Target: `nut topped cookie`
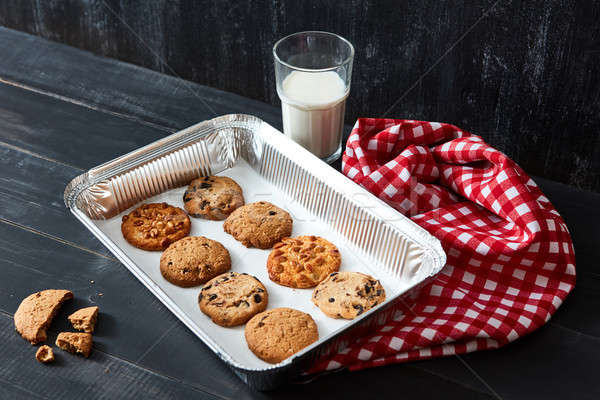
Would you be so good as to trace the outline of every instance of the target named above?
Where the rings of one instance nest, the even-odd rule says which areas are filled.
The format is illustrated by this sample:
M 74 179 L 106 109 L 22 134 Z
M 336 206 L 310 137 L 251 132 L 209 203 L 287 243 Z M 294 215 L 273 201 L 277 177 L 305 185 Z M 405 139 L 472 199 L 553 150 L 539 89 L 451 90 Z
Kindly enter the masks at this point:
M 341 263 L 340 251 L 330 242 L 318 236 L 300 236 L 295 238 L 285 238 L 274 246 L 267 260 L 267 269 L 271 280 L 282 285 L 295 288 L 305 288 L 314 287 L 331 273 L 339 270 Z
M 195 179 L 190 183 L 183 197 L 184 207 L 191 217 L 199 217 L 214 220 L 224 220 L 236 209 L 244 204 L 244 199 L 241 187 L 232 178 L 221 176 L 208 176 Z
M 283 238 L 291 235 L 292 229 L 292 219 L 289 213 L 282 209 L 268 202 L 261 201 L 242 206 L 234 211 L 224 222 L 224 230 L 247 247 L 254 247 L 262 249 L 268 249 Z
M 216 276 L 228 271 L 231 267 L 231 259 L 228 250 L 219 242 L 200 236 L 193 236 L 184 238 L 170 245 L 161 256 L 160 263 L 160 269 L 161 273 L 165 279 L 174 284 L 181 287 L 190 287 L 200 285 Z
M 313 292 L 312 299 L 313 303 L 318 307 L 327 315 L 333 318 L 353 319 L 384 301 L 386 297 L 385 292 L 380 282 L 369 275 L 357 272 L 341 272 L 337 273 L 333 273 L 317 286 Z
M 170 244 L 188 235 L 191 228 L 191 223 L 189 218 L 182 209 L 163 203 L 151 203 L 140 206 L 127 215 L 122 216 L 121 230 L 125 239 L 134 246 L 144 250 L 158 251 L 166 249 Z
M 318 340 L 319 335 L 317 325 L 309 314 L 290 308 L 276 308 L 257 314 L 245 326 L 245 336 L 249 349 L 259 358 L 269 363 L 279 363 Z
M 256 278 L 245 273 L 241 274 L 234 272 L 229 272 L 218 276 L 209 281 L 202 289 L 199 295 L 199 305 L 202 312 L 207 315 L 217 324 L 226 327 L 236 326 L 243 324 L 256 314 L 265 310 L 268 303 L 268 294 L 263 284 Z

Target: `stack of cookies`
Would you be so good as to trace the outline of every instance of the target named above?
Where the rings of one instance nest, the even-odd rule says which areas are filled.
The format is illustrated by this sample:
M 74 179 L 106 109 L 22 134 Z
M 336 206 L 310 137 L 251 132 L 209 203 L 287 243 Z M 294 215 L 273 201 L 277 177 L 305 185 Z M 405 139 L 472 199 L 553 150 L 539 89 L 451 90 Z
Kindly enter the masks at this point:
M 215 221 L 224 220 L 223 229 L 244 246 L 270 250 L 265 266 L 271 281 L 282 286 L 297 289 L 315 288 L 311 300 L 328 317 L 353 319 L 385 300 L 385 292 L 378 280 L 358 272 L 340 272 L 341 254 L 335 245 L 322 237 L 311 235 L 292 237 L 293 219 L 288 212 L 266 201 L 245 204 L 242 188 L 231 178 L 219 176 L 207 176 L 192 180 L 183 196 L 183 209 L 164 203 L 144 204 L 122 217 L 121 232 L 128 243 L 143 250 L 162 251 L 159 268 L 162 276 L 169 282 L 185 289 L 203 285 L 198 296 L 199 309 L 216 324 L 223 327 L 232 327 L 246 324 L 245 336 L 248 347 L 259 358 L 270 363 L 279 363 L 319 339 L 318 327 L 310 315 L 296 309 L 284 307 L 267 310 L 269 298 L 268 289 L 257 277 L 244 273 L 233 272 L 229 251 L 218 241 L 202 236 L 188 236 L 191 230 L 190 217 Z

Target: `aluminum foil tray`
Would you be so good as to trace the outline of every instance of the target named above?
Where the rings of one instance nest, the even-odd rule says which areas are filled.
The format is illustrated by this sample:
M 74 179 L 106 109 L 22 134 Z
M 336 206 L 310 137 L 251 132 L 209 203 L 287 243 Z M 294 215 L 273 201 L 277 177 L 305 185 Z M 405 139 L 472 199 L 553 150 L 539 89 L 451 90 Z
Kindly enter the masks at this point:
M 66 188 L 64 197 L 66 206 L 148 289 L 248 384 L 259 389 L 269 389 L 297 377 L 319 358 L 340 350 L 369 330 L 390 320 L 396 311 L 394 305 L 409 296 L 441 270 L 445 262 L 445 255 L 439 242 L 427 232 L 260 119 L 247 115 L 225 115 L 193 126 L 90 170 L 74 179 Z M 216 325 L 200 311 L 197 302 L 199 288 L 179 288 L 162 279 L 159 269 L 160 252 L 149 252 L 132 247 L 123 239 L 120 229 L 122 215 L 142 202 L 163 202 L 182 207 L 185 187 L 194 177 L 220 173 L 234 179 L 241 185 L 247 203 L 264 200 L 288 210 L 294 219 L 293 236 L 308 234 L 323 236 L 339 247 L 342 258 L 341 271 L 362 271 L 380 279 L 388 297 L 384 303 L 353 320 L 339 320 L 326 317 L 310 300 L 312 289 L 292 289 L 270 282 L 265 266 L 269 251 L 246 248 L 223 231 L 222 222 L 192 218 L 192 235 L 203 235 L 219 241 L 230 251 L 233 271 L 249 273 L 258 277 L 269 291 L 269 308 L 289 306 L 311 314 L 319 329 L 319 341 L 275 366 L 255 357 L 247 347 L 244 336 L 244 327 L 224 328 Z

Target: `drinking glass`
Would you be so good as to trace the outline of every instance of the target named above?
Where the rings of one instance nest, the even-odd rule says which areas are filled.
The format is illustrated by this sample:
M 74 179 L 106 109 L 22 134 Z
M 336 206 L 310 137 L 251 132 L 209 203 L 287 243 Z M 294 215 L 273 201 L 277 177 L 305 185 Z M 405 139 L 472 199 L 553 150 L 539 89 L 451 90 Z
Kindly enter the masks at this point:
M 329 164 L 341 156 L 341 142 L 344 119 L 345 104 L 350 88 L 354 49 L 351 43 L 342 37 L 333 33 L 317 31 L 308 31 L 291 34 L 279 40 L 273 47 L 277 93 L 281 101 L 284 133 L 298 143 Z

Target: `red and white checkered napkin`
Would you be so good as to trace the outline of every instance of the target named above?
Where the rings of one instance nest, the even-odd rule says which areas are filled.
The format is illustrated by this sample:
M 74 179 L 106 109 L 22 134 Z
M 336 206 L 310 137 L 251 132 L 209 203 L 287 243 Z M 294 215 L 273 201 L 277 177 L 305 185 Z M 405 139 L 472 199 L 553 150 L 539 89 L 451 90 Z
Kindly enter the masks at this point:
M 410 311 L 398 312 L 393 320 L 368 337 L 362 338 L 335 356 L 316 365 L 311 372 L 335 369 L 344 366 L 354 370 L 394 363 L 496 348 L 527 334 L 542 326 L 558 308 L 575 285 L 575 259 L 573 245 L 565 223 L 537 186 L 518 165 L 502 153 L 486 144 L 481 138 L 449 124 L 406 120 L 380 119 L 359 119 L 348 140 L 343 160 L 343 173 L 413 220 L 440 240 L 447 254 L 447 265 L 431 284 L 424 288 Z

